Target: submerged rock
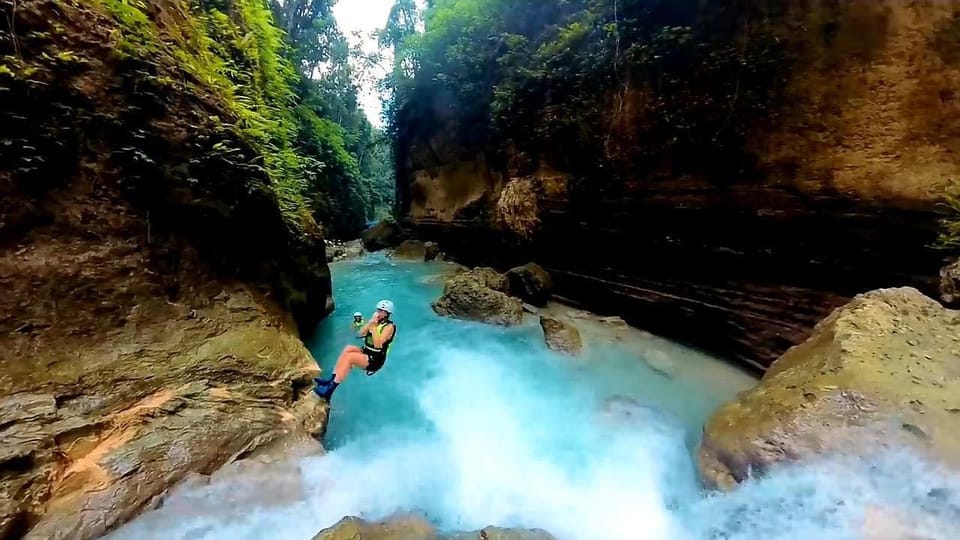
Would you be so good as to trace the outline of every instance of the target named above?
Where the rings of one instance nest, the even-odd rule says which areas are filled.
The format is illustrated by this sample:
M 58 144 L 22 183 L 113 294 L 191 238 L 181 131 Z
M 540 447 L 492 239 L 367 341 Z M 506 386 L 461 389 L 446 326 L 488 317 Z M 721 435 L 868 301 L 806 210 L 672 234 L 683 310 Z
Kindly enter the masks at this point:
M 600 407 L 601 418 L 606 421 L 622 425 L 630 425 L 642 427 L 662 422 L 665 415 L 662 409 L 630 396 L 617 395 L 608 398 L 603 401 Z
M 420 261 L 425 261 L 427 257 L 427 250 L 425 245 L 422 241 L 416 240 L 406 240 L 393 250 L 392 258 Z
M 506 326 L 521 324 L 523 316 L 522 305 L 519 299 L 511 297 L 504 293 L 487 287 L 474 271 L 456 275 L 446 282 L 443 295 L 431 304 L 433 309 L 439 315 Z
M 551 277 L 544 269 L 535 263 L 530 263 L 511 269 L 506 273 L 512 294 L 536 306 L 545 306 L 550 296 L 553 286 Z
M 365 249 L 372 252 L 396 246 L 402 241 L 403 234 L 399 225 L 395 222 L 391 220 L 382 220 L 379 223 L 368 229 L 362 234 L 362 242 Z
M 429 241 L 424 243 L 426 259 L 428 261 L 438 259 L 441 253 L 438 244 Z
M 346 517 L 332 527 L 325 529 L 316 535 L 312 540 L 556 540 L 553 536 L 541 529 L 508 529 L 496 527 L 487 527 L 481 530 L 455 533 L 448 535 L 440 535 L 432 524 L 419 515 L 409 514 L 392 517 L 376 523 L 363 520 L 356 517 Z
M 940 294 L 942 301 L 951 306 L 960 305 L 960 259 L 940 270 Z
M 727 490 L 747 478 L 750 472 L 761 473 L 782 461 L 802 460 L 823 453 L 871 455 L 885 448 L 910 447 L 951 466 L 960 465 L 960 312 L 948 310 L 913 288 L 882 289 L 860 295 L 819 323 L 807 341 L 790 349 L 774 362 L 757 387 L 717 410 L 705 426 L 699 458 L 700 469 L 707 484 Z
M 572 354 L 579 354 L 582 349 L 582 340 L 578 329 L 571 323 L 546 315 L 540 315 L 540 325 L 543 331 L 546 344 L 549 349 Z
M 656 372 L 668 378 L 672 377 L 673 373 L 676 368 L 674 361 L 665 352 L 653 349 L 643 352 L 642 358 L 646 365 Z
M 487 527 L 481 530 L 458 533 L 442 537 L 441 540 L 556 540 L 554 536 L 542 529 L 511 529 L 495 527 Z

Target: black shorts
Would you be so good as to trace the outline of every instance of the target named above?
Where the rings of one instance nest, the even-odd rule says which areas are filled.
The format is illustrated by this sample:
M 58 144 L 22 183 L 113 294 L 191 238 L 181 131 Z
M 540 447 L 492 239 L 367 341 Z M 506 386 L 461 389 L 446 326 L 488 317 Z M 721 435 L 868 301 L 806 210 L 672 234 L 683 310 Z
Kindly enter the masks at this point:
M 366 354 L 368 361 L 368 365 L 365 371 L 370 375 L 372 375 L 378 371 L 385 365 L 386 355 L 365 349 L 363 349 L 364 354 Z

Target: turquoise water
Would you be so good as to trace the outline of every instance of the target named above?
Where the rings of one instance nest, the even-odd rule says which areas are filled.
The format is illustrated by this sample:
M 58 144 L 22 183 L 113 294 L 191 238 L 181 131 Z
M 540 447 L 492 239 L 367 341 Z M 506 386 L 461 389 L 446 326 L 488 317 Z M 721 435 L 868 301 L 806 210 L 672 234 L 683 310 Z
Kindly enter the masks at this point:
M 356 342 L 350 323 L 354 310 L 369 315 L 378 300 L 389 297 L 396 305 L 397 336 L 388 364 L 373 378 L 355 371 L 333 397 L 326 456 L 302 459 L 293 468 L 225 478 L 210 485 L 182 490 L 161 507 L 117 532 L 115 538 L 258 538 L 305 539 L 349 514 L 377 520 L 399 511 L 421 511 L 444 529 L 475 529 L 490 525 L 545 528 L 561 539 L 793 539 L 900 538 L 896 536 L 863 536 L 865 526 L 887 534 L 902 525 L 925 538 L 960 538 L 960 482 L 908 455 L 879 455 L 870 463 L 830 460 L 781 470 L 767 478 L 751 481 L 730 495 L 706 496 L 699 488 L 693 459 L 703 422 L 715 407 L 755 383 L 749 376 L 717 360 L 637 331 L 607 332 L 602 325 L 584 321 L 585 353 L 577 358 L 547 352 L 535 317 L 521 327 L 505 328 L 440 318 L 428 306 L 440 294 L 444 265 L 396 262 L 375 254 L 362 260 L 332 265 L 337 311 L 322 323 L 309 346 L 326 373 L 345 344 Z

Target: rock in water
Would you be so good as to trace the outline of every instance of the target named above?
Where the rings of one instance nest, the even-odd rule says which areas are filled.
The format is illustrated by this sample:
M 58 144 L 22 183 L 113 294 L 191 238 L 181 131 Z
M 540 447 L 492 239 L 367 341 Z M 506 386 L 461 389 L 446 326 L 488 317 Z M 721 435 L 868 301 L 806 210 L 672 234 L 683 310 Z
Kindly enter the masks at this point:
M 940 270 L 940 291 L 941 299 L 947 304 L 953 306 L 960 305 L 960 258 L 956 261 Z
M 362 242 L 364 247 L 369 251 L 373 252 L 392 247 L 397 246 L 402 240 L 403 233 L 399 226 L 396 222 L 389 220 L 382 220 L 376 225 L 366 230 L 362 235 Z
M 572 354 L 579 354 L 582 349 L 582 342 L 580 334 L 576 327 L 570 323 L 550 316 L 542 315 L 540 318 L 540 324 L 543 331 L 546 344 L 549 349 Z
M 346 243 L 342 247 L 343 253 L 342 257 L 336 260 L 356 259 L 363 256 L 366 250 L 364 248 L 361 239 L 357 239 Z
M 312 540 L 557 540 L 553 536 L 541 529 L 507 529 L 495 527 L 487 527 L 479 531 L 463 532 L 442 536 L 438 534 L 434 526 L 420 516 L 411 514 L 392 517 L 377 523 L 373 523 L 354 517 L 346 517 L 333 526 L 318 533 Z
M 510 286 L 507 277 L 488 267 L 478 267 L 469 272 L 474 279 L 483 286 L 487 287 L 499 292 L 510 293 Z
M 496 527 L 487 527 L 481 530 L 476 531 L 457 533 L 444 537 L 440 540 L 557 540 L 554 536 L 542 529 L 508 529 Z
M 433 310 L 440 315 L 506 326 L 521 324 L 523 315 L 522 305 L 519 299 L 511 297 L 504 293 L 487 287 L 480 281 L 474 272 L 455 275 L 446 283 L 443 295 L 432 303 Z
M 875 453 L 878 449 L 908 445 L 951 466 L 960 466 L 960 325 L 960 312 L 948 310 L 913 288 L 882 289 L 859 295 L 819 323 L 805 343 L 795 346 L 774 362 L 757 387 L 722 407 L 707 421 L 698 461 L 704 480 L 711 486 L 728 489 L 747 478 L 749 471 L 761 473 L 784 460 L 800 460 L 821 453 Z
M 326 250 L 326 255 L 327 262 L 333 262 L 359 258 L 366 252 L 360 239 L 358 239 L 342 244 L 328 244 Z
M 312 540 L 437 540 L 437 534 L 434 526 L 422 517 L 414 515 L 404 515 L 395 517 L 376 523 L 369 522 L 356 517 L 346 517 L 333 526 L 318 533 Z
M 422 241 L 416 240 L 406 240 L 396 248 L 395 248 L 392 254 L 392 258 L 420 261 L 425 261 L 427 252 L 425 245 Z
M 424 244 L 426 252 L 426 260 L 429 261 L 434 260 L 438 258 L 440 254 L 439 246 L 434 242 L 425 242 Z
M 550 296 L 553 286 L 551 276 L 541 267 L 535 263 L 530 263 L 511 269 L 506 273 L 512 294 L 536 306 L 545 306 Z

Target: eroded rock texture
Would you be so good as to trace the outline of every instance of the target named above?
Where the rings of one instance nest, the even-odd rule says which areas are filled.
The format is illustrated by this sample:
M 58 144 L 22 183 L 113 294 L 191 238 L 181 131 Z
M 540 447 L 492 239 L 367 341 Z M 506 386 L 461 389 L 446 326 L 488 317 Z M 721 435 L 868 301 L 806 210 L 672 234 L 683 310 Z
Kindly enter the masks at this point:
M 758 386 L 722 407 L 707 421 L 700 451 L 700 469 L 708 485 L 728 489 L 747 478 L 749 473 L 760 474 L 782 462 L 801 460 L 822 454 L 871 455 L 889 448 L 910 447 L 954 467 L 960 467 L 960 312 L 944 309 L 940 304 L 911 288 L 877 290 L 858 296 L 820 323 L 807 341 L 793 348 L 772 364 Z
M 236 121 L 229 109 L 197 81 L 187 82 L 169 48 L 148 59 L 117 54 L 122 32 L 98 3 L 31 1 L 16 4 L 17 45 L 33 67 L 0 78 L 0 331 L 0 536 L 81 539 L 96 537 L 128 519 L 189 473 L 206 473 L 283 439 L 322 434 L 327 406 L 304 397 L 318 368 L 300 339 L 333 307 L 322 233 L 312 217 L 289 221 L 263 168 L 251 164 L 261 158 L 249 143 L 219 123 Z M 150 26 L 160 37 L 174 39 L 185 12 L 181 3 L 146 3 Z M 12 58 L 12 40 L 0 38 L 4 62 Z

